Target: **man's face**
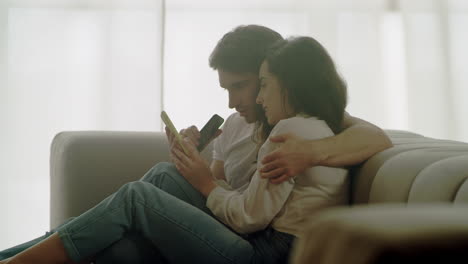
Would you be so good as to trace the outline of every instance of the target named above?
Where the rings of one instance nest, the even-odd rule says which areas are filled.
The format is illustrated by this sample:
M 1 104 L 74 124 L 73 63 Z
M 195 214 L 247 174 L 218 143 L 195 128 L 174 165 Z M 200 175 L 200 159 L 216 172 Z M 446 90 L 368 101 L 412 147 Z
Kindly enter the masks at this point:
M 241 116 L 243 116 L 248 123 L 252 123 L 256 121 L 256 99 L 258 91 L 258 83 L 259 85 L 258 75 L 253 73 L 237 73 L 220 70 L 218 70 L 218 74 L 219 78 L 220 86 L 228 91 L 229 97 L 229 108 L 235 108 L 237 112 L 239 112 Z

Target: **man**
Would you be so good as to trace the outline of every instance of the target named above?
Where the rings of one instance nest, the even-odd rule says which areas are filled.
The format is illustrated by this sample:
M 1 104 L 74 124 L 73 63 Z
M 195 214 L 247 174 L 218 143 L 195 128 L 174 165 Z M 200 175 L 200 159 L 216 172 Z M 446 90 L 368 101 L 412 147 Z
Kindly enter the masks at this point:
M 251 175 L 256 168 L 255 164 L 257 151 L 255 142 L 251 139 L 254 132 L 255 121 L 262 116 L 261 109 L 255 102 L 259 87 L 258 72 L 269 46 L 283 38 L 277 32 L 262 26 L 251 25 L 238 27 L 224 35 L 218 43 L 210 56 L 210 66 L 218 72 L 220 86 L 227 90 L 229 97 L 229 107 L 238 111 L 226 120 L 221 134 L 214 141 L 213 161 L 208 168 L 194 169 L 189 173 L 210 173 L 215 178 L 226 181 L 232 188 L 241 190 L 249 181 Z M 360 163 L 376 153 L 391 146 L 391 142 L 382 130 L 372 124 L 346 114 L 343 123 L 344 131 L 336 136 L 319 140 L 305 140 L 291 134 L 280 135 L 269 140 L 283 144 L 278 149 L 263 159 L 262 177 L 270 178 L 272 183 L 280 183 L 312 166 L 330 166 L 341 167 Z M 184 179 L 171 163 L 160 163 L 151 169 L 142 179 L 187 202 L 210 214 L 205 198 Z M 136 234 L 129 234 L 97 256 L 97 263 L 142 263 L 163 262 L 164 258 L 143 238 Z M 199 130 L 193 126 L 181 131 L 186 140 L 191 140 L 198 146 Z M 41 240 L 42 238 L 3 252 L 5 256 L 18 253 Z M 172 151 L 177 147 L 171 134 L 166 130 Z

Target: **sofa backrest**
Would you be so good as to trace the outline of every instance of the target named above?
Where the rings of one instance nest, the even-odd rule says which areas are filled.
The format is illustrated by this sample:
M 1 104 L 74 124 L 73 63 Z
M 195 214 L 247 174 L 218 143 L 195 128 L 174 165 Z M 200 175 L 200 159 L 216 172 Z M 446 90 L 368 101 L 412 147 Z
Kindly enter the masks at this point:
M 83 131 L 61 132 L 52 141 L 50 162 L 51 214 L 51 228 L 56 227 L 70 217 L 78 215 L 90 208 L 128 182 L 138 180 L 157 162 L 169 161 L 169 153 L 165 134 L 160 132 Z M 468 202 L 468 144 L 460 142 L 432 139 L 408 132 L 387 130 L 395 146 L 376 155 L 354 169 L 352 175 L 352 200 L 356 203 L 372 203 L 395 202 L 412 203 L 445 202 L 464 203 Z M 211 161 L 211 144 L 201 153 Z
M 437 203 L 441 202 L 468 203 L 468 144 L 463 142 L 435 139 L 404 131 L 385 130 L 395 146 L 377 154 L 353 170 L 352 177 L 352 203 L 358 204 L 367 203 Z

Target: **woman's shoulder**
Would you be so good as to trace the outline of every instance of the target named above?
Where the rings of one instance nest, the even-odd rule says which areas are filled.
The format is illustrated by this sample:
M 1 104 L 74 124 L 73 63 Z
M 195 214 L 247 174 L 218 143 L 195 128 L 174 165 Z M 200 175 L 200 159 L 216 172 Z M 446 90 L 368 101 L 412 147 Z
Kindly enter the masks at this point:
M 270 135 L 274 135 L 286 133 L 292 133 L 298 136 L 308 139 L 317 139 L 335 135 L 325 121 L 321 120 L 316 117 L 308 117 L 296 116 L 286 119 L 280 120 L 275 126 L 270 134 Z

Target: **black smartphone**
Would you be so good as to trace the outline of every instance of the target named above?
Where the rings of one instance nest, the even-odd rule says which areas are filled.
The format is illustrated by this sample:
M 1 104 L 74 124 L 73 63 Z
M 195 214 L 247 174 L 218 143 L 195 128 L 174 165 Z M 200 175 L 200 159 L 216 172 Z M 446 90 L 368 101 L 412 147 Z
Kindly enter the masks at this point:
M 206 146 L 210 141 L 216 132 L 225 120 L 223 118 L 216 114 L 214 114 L 201 130 L 200 135 L 199 144 L 197 148 L 200 153 Z

